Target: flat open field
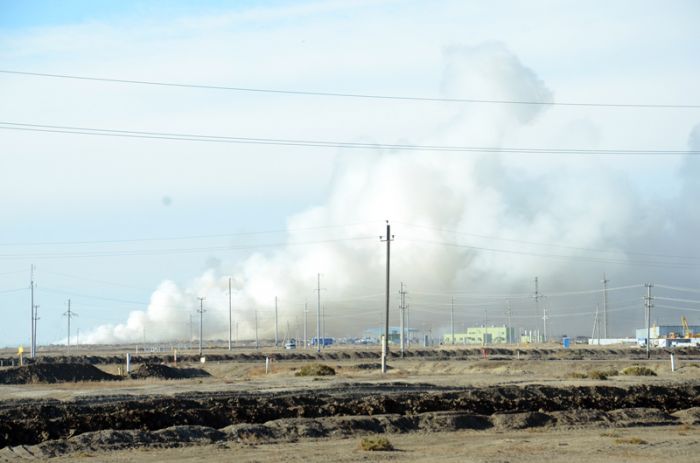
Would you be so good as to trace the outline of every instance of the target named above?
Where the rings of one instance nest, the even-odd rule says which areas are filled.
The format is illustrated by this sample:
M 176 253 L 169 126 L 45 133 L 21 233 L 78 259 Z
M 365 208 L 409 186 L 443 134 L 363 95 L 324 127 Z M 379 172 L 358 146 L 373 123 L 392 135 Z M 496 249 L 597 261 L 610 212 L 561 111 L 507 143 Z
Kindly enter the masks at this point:
M 509 461 L 575 461 L 593 456 L 599 461 L 662 461 L 679 458 L 691 462 L 700 452 L 697 436 L 700 423 L 700 350 L 677 351 L 678 369 L 672 373 L 668 353 L 657 350 L 649 361 L 642 350 L 630 348 L 565 349 L 532 347 L 524 349 L 486 349 L 443 348 L 411 350 L 405 358 L 391 357 L 389 373 L 381 375 L 377 349 L 334 348 L 317 355 L 310 351 L 209 351 L 204 365 L 182 352 L 176 367 L 170 354 L 135 356 L 134 378 L 115 376 L 124 366 L 120 351 L 91 351 L 89 356 L 69 357 L 58 355 L 40 358 L 32 367 L 0 368 L 0 461 L 55 459 L 59 461 L 274 461 L 436 461 L 504 462 Z M 360 439 L 370 436 L 387 436 L 395 451 L 366 451 L 359 448 Z M 336 371 L 333 376 L 296 375 L 311 364 L 323 364 Z M 265 373 L 265 357 L 273 358 L 271 372 Z

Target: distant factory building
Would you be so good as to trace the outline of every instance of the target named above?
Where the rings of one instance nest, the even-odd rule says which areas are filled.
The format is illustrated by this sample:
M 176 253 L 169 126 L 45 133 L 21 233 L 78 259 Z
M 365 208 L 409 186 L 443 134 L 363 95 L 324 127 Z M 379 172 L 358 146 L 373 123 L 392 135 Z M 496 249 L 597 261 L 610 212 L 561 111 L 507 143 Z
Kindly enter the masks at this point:
M 694 339 L 700 338 L 700 325 L 660 325 L 650 327 L 649 334 L 653 344 L 658 340 L 690 339 Z M 641 328 L 636 330 L 636 339 L 639 344 L 645 344 L 647 339 L 647 328 Z
M 471 327 L 467 328 L 466 332 L 458 333 L 454 333 L 454 343 L 452 338 L 452 334 L 448 333 L 443 336 L 443 344 L 460 344 L 483 345 L 497 344 L 516 343 L 517 337 L 515 328 L 503 326 L 482 326 L 480 327 Z

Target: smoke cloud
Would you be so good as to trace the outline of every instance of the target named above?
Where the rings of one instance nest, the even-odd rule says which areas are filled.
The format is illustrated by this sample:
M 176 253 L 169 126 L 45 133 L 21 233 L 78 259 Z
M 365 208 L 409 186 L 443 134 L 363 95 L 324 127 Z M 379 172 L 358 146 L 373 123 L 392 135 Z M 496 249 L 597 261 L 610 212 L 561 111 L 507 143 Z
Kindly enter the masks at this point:
M 339 154 L 325 203 L 288 218 L 287 247 L 254 254 L 230 269 L 213 268 L 183 287 L 166 280 L 153 292 L 147 309 L 132 312 L 123 324 L 100 326 L 83 339 L 91 344 L 136 341 L 145 335 L 150 342 L 190 338 L 189 319 L 199 305 L 198 297 L 205 297 L 204 337 L 224 339 L 228 336 L 228 284 L 231 276 L 233 316 L 240 339 L 254 339 L 256 311 L 261 339 L 273 337 L 274 297 L 278 297 L 281 337 L 290 323 L 291 336 L 299 336 L 305 300 L 314 310 L 316 278 L 321 273 L 322 300 L 328 314 L 326 331 L 333 336 L 360 335 L 365 328 L 381 326 L 384 288 L 385 250 L 378 237 L 384 233 L 383 219 L 390 219 L 396 239 L 392 244 L 392 295 L 402 280 L 408 284 L 413 325 L 438 331 L 447 324 L 450 291 L 460 298 L 460 319 L 465 323 L 503 320 L 503 307 L 467 302 L 463 293 L 519 294 L 532 292 L 532 277 L 538 276 L 545 291 L 598 287 L 604 270 L 617 283 L 641 282 L 648 269 L 608 263 L 655 259 L 636 257 L 629 251 L 643 249 L 640 243 L 665 244 L 662 228 L 675 227 L 682 244 L 692 242 L 686 232 L 694 219 L 678 220 L 660 203 L 647 203 L 630 184 L 624 170 L 608 168 L 604 159 L 549 155 L 526 157 L 493 153 L 399 151 Z M 444 51 L 445 67 L 441 87 L 445 97 L 530 101 L 552 101 L 553 95 L 542 80 L 501 43 L 488 43 L 475 46 L 451 46 Z M 542 105 L 446 104 L 430 139 L 408 140 L 418 145 L 517 146 L 549 111 Z M 596 145 L 595 124 L 580 121 L 539 139 L 532 147 Z M 695 204 L 692 215 L 675 210 L 679 217 L 698 217 L 697 162 L 680 175 L 685 181 L 679 204 Z M 513 300 L 520 327 L 540 327 L 541 320 L 533 316 L 532 300 Z M 554 313 L 580 312 L 582 302 L 592 311 L 593 303 L 592 298 L 549 302 Z M 576 330 L 589 332 L 587 317 L 582 329 L 577 320 L 553 319 L 553 331 Z M 621 315 L 614 324 L 620 335 L 630 334 L 629 319 Z M 691 142 L 700 150 L 700 127 L 691 135 Z M 662 269 L 664 275 L 681 274 L 680 270 Z M 652 221 L 649 210 L 663 214 Z M 556 247 L 546 247 L 532 243 L 548 243 Z M 456 229 L 470 234 L 455 234 Z

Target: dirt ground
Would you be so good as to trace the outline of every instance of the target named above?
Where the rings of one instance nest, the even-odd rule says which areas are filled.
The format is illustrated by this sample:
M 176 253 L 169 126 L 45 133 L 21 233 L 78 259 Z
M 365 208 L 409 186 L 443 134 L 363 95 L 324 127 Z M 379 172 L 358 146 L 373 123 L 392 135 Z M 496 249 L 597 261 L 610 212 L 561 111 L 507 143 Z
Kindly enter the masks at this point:
M 700 450 L 700 351 L 677 356 L 677 370 L 673 372 L 666 353 L 658 352 L 648 360 L 636 350 L 606 349 L 565 352 L 561 349 L 504 352 L 485 358 L 478 352 L 433 352 L 390 361 L 391 370 L 383 376 L 373 352 L 340 349 L 309 360 L 279 351 L 267 374 L 260 352 L 255 351 L 204 363 L 178 361 L 177 368 L 200 368 L 210 376 L 171 379 L 155 376 L 114 381 L 89 381 L 0 385 L 0 442 L 0 461 L 103 461 L 108 462 L 185 461 L 379 461 L 568 462 L 594 459 L 603 462 L 697 460 Z M 359 449 L 359 439 L 369 435 L 385 435 L 398 450 L 391 452 L 367 452 Z M 334 368 L 336 375 L 327 377 L 298 377 L 297 371 L 314 360 Z M 82 364 L 113 375 L 124 369 L 123 364 L 104 361 L 115 357 L 82 358 Z M 624 375 L 621 371 L 633 366 L 647 368 L 653 376 Z M 48 361 L 54 368 L 70 364 L 68 357 Z M 143 358 L 159 365 L 163 357 Z M 164 367 L 143 368 L 160 372 Z
M 669 461 L 696 461 L 700 448 L 697 429 L 676 426 L 632 428 L 610 432 L 583 429 L 555 431 L 531 430 L 502 432 L 484 431 L 465 431 L 438 433 L 416 433 L 387 436 L 397 451 L 387 452 L 368 452 L 359 449 L 359 438 L 306 440 L 293 443 L 255 445 L 234 443 L 163 449 L 140 449 L 106 453 L 86 453 L 51 460 L 58 462 L 74 461 L 115 463 L 119 462 L 150 463 L 156 461 L 167 461 L 181 463 L 206 461 L 211 462 L 258 462 L 279 461 L 311 463 L 332 461 L 337 463 L 362 461 L 373 462 L 404 462 L 531 463 L 568 463 L 582 461 L 593 461 L 601 463 L 623 463 L 630 462 L 665 463 Z

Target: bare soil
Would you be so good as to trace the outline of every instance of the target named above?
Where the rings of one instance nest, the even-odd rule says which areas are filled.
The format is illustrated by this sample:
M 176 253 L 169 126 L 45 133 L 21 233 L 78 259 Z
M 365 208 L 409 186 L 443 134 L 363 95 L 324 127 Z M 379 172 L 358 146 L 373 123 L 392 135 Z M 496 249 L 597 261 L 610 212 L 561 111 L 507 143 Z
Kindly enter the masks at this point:
M 172 460 L 177 461 L 263 461 L 267 460 L 306 461 L 434 461 L 437 454 L 441 460 L 489 462 L 563 460 L 562 455 L 584 457 L 587 445 L 598 461 L 633 461 L 641 453 L 647 461 L 660 461 L 665 452 L 692 461 L 700 449 L 687 435 L 696 435 L 700 419 L 700 366 L 693 353 L 683 356 L 675 373 L 663 356 L 648 361 L 626 351 L 605 349 L 590 358 L 562 359 L 564 350 L 551 349 L 547 359 L 521 355 L 511 348 L 511 356 L 462 355 L 457 348 L 451 353 L 391 359 L 392 369 L 384 376 L 366 351 L 325 352 L 344 359 L 322 362 L 335 369 L 335 377 L 296 377 L 302 367 L 319 359 L 299 360 L 281 351 L 267 374 L 257 351 L 242 361 L 193 362 L 189 368 L 163 366 L 161 356 L 139 366 L 140 378 L 121 381 L 82 381 L 51 384 L 0 385 L 0 462 L 33 459 L 120 461 Z M 357 445 L 363 436 L 386 436 L 398 450 L 394 452 L 362 452 Z M 639 364 L 654 371 L 657 376 L 623 376 L 620 370 Z M 103 374 L 117 371 L 121 364 L 99 364 Z M 38 366 L 73 367 L 59 362 Z M 164 379 L 171 376 L 186 376 L 176 382 Z M 486 443 L 500 444 L 500 450 L 491 449 Z M 596 371 L 606 371 L 603 377 L 589 374 Z
M 12 367 L 4 370 L 0 370 L 0 384 L 21 384 L 44 383 L 74 382 L 85 381 L 112 381 L 119 380 L 122 378 L 107 373 L 92 365 L 78 364 L 65 364 L 61 365 L 51 364 L 34 364 L 32 365 L 17 367 Z

